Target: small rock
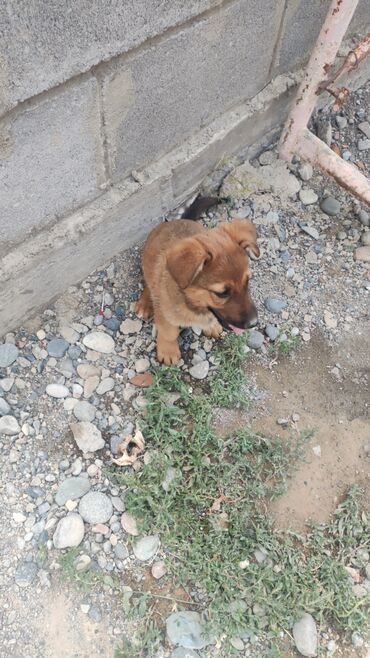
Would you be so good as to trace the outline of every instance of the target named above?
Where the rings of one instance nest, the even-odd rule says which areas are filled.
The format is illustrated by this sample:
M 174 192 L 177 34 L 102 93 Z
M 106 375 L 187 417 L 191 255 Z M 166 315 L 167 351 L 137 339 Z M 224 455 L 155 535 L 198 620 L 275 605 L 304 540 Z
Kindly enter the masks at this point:
M 87 477 L 70 477 L 63 481 L 59 487 L 57 492 L 55 498 L 56 503 L 60 506 L 64 505 L 68 500 L 75 500 L 80 498 L 87 493 L 90 489 L 90 483 Z
M 47 351 L 49 356 L 57 358 L 63 358 L 66 353 L 70 345 L 64 338 L 54 338 L 47 344 Z
M 51 397 L 58 399 L 65 398 L 69 396 L 70 394 L 69 389 L 65 386 L 61 384 L 50 384 L 46 386 L 46 393 Z
M 141 358 L 136 361 L 134 367 L 137 373 L 143 373 L 147 371 L 150 367 L 150 362 L 149 360 L 145 358 Z
M 359 130 L 369 139 L 370 139 L 370 123 L 367 121 L 363 122 L 361 122 L 358 126 Z
M 151 569 L 151 573 L 153 577 L 157 580 L 158 580 L 163 577 L 167 573 L 167 569 L 164 561 L 157 561 L 155 562 L 154 562 Z
M 79 334 L 76 330 L 69 326 L 61 326 L 59 330 L 61 335 L 69 344 L 73 344 L 77 342 L 79 339 Z
M 53 543 L 55 548 L 60 549 L 78 546 L 81 542 L 84 536 L 84 524 L 82 518 L 76 513 L 71 513 L 59 521 L 53 536 Z
M 272 313 L 276 314 L 280 314 L 286 307 L 288 303 L 284 300 L 277 298 L 275 298 L 269 297 L 264 300 L 264 304 L 267 310 Z
M 271 341 L 275 341 L 277 338 L 279 334 L 279 330 L 277 326 L 276 325 L 268 324 L 267 323 L 265 330 L 266 334 Z
M 116 558 L 120 560 L 126 560 L 129 555 L 129 553 L 125 545 L 120 543 L 116 543 L 118 544 L 114 547 L 114 553 Z
M 247 344 L 249 348 L 257 350 L 261 348 L 263 344 L 264 340 L 264 337 L 262 333 L 256 330 L 252 330 L 251 332 L 250 330 L 248 337 Z
M 8 392 L 11 390 L 14 384 L 14 380 L 15 381 L 13 377 L 10 377 L 6 378 L 0 379 L 0 387 L 1 387 L 3 391 Z
M 141 561 L 147 561 L 153 558 L 157 552 L 160 545 L 160 540 L 158 535 L 150 535 L 140 538 L 133 546 L 133 551 L 137 559 Z
M 199 654 L 194 651 L 191 649 L 186 649 L 182 647 L 178 647 L 171 653 L 170 658 L 200 658 Z
M 279 216 L 278 212 L 270 210 L 266 215 L 266 221 L 271 224 L 277 224 L 279 221 Z
M 115 346 L 114 339 L 113 341 L 112 337 L 102 331 L 97 331 L 86 334 L 83 339 L 83 344 L 89 349 L 100 353 L 107 354 L 114 352 Z
M 102 615 L 100 609 L 95 606 L 91 606 L 88 613 L 89 618 L 95 623 L 99 623 L 101 621 L 102 617 Z
M 230 639 L 230 642 L 234 649 L 235 649 L 238 651 L 243 651 L 244 649 L 244 643 L 242 639 L 238 637 L 234 637 Z
M 312 447 L 312 450 L 315 455 L 316 456 L 320 458 L 321 456 L 321 446 L 319 445 L 317 445 Z
M 299 192 L 299 197 L 301 202 L 305 205 L 309 205 L 313 204 L 317 202 L 318 198 L 317 194 L 311 189 L 301 189 Z
M 109 377 L 105 377 L 99 384 L 96 389 L 96 393 L 99 395 L 103 395 L 114 388 L 115 382 L 114 378 Z
M 320 205 L 321 210 L 326 214 L 330 216 L 335 216 L 339 214 L 341 210 L 341 206 L 339 202 L 334 198 L 330 196 L 328 196 L 321 200 Z
M 276 154 L 275 152 L 270 150 L 265 150 L 267 151 L 262 152 L 260 156 L 259 157 L 259 163 L 263 166 L 267 165 L 271 165 L 276 159 Z
M 19 425 L 17 419 L 12 416 L 8 415 L 3 415 L 5 416 L 0 417 L 0 435 L 12 436 L 18 434 L 21 430 Z
M 84 383 L 83 394 L 84 392 L 84 397 L 89 398 L 96 389 L 99 384 L 99 376 L 95 375 L 87 378 Z
M 113 506 L 109 497 L 104 493 L 96 491 L 91 491 L 82 497 L 79 506 L 79 512 L 84 521 L 91 524 L 104 523 L 110 519 L 113 513 Z
M 0 397 L 0 417 L 3 416 L 8 415 L 11 410 L 11 408 L 9 404 L 7 403 L 5 399 Z
M 166 621 L 166 630 L 170 641 L 175 645 L 190 649 L 201 649 L 211 643 L 211 640 L 204 637 L 204 631 L 199 613 L 191 611 L 180 611 L 171 614 Z
M 360 139 L 357 144 L 359 151 L 364 151 L 370 149 L 370 139 L 368 138 L 364 139 Z
M 366 232 L 364 232 L 361 237 L 361 241 L 363 245 L 368 246 L 370 246 L 370 231 Z
M 80 422 L 78 423 L 72 423 L 70 426 L 72 432 L 75 440 L 80 450 L 85 453 L 90 452 L 94 452 L 103 448 L 105 444 L 99 429 L 89 422 Z
M 316 624 L 312 616 L 308 613 L 304 613 L 299 621 L 296 622 L 293 627 L 293 636 L 297 650 L 304 656 L 308 658 L 315 658 L 317 655 L 317 649 L 318 641 Z
M 355 259 L 358 261 L 366 262 L 370 262 L 370 247 L 368 246 L 361 246 L 363 247 L 358 247 L 355 251 Z
M 345 117 L 340 115 L 336 115 L 335 119 L 336 121 L 337 127 L 338 125 L 339 130 L 343 130 L 347 125 L 347 118 Z
M 200 380 L 204 379 L 207 377 L 209 369 L 209 365 L 208 361 L 204 360 L 198 363 L 190 368 L 189 370 L 189 374 L 194 378 Z
M 128 534 L 134 536 L 138 536 L 139 534 L 136 521 L 131 515 L 127 513 L 123 513 L 121 517 L 121 525 L 124 531 Z
M 361 648 L 364 644 L 364 640 L 361 635 L 357 632 L 356 631 L 352 633 L 351 637 L 352 645 L 356 648 Z
M 92 562 L 91 558 L 87 554 L 84 554 L 77 556 L 74 562 L 74 564 L 76 571 L 80 573 L 83 572 L 87 571 L 90 567 Z
M 331 329 L 335 329 L 337 326 L 337 321 L 336 319 L 331 312 L 330 312 L 326 310 L 324 312 L 324 321 L 327 328 Z
M 319 237 L 319 233 L 315 227 L 299 222 L 299 225 L 302 231 L 303 231 L 315 240 L 318 240 L 320 236 Z
M 31 561 L 32 562 L 25 562 L 19 565 L 15 573 L 15 581 L 18 586 L 22 588 L 28 587 L 34 580 L 37 574 L 38 569 L 36 563 Z
M 77 366 L 77 372 L 79 376 L 80 377 L 85 380 L 91 377 L 99 377 L 101 372 L 100 368 L 91 364 L 87 363 L 82 363 Z
M 313 169 L 310 163 L 304 163 L 299 167 L 298 172 L 300 177 L 303 181 L 307 181 L 311 179 L 313 175 Z
M 142 325 L 142 321 L 140 320 L 133 320 L 129 318 L 128 318 L 122 322 L 120 326 L 120 330 L 122 334 L 126 335 L 139 333 L 141 331 Z
M 19 352 L 17 347 L 11 343 L 5 343 L 0 345 L 0 368 L 6 368 L 10 366 L 18 357 Z
M 73 409 L 73 413 L 78 420 L 84 422 L 90 422 L 94 420 L 96 412 L 96 408 L 92 404 L 87 401 L 77 401 Z
M 358 218 L 361 224 L 366 227 L 370 227 L 370 214 L 364 210 L 360 210 L 358 213 Z

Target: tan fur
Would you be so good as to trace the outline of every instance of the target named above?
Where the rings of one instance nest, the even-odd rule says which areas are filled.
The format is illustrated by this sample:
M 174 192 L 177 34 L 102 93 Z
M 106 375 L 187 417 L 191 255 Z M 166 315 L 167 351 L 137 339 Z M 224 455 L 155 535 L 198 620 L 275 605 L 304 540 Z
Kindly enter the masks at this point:
M 177 363 L 181 356 L 177 340 L 181 328 L 195 326 L 201 328 L 206 336 L 218 337 L 224 329 L 210 310 L 209 306 L 228 323 L 247 327 L 256 321 L 256 310 L 248 291 L 248 283 L 250 276 L 249 261 L 244 249 L 249 248 L 259 256 L 255 228 L 249 220 L 235 220 L 208 231 L 192 220 L 176 220 L 158 225 L 150 234 L 144 246 L 143 258 L 144 290 L 136 306 L 136 313 L 147 320 L 154 315 L 157 332 L 157 359 L 168 365 Z M 231 291 L 227 299 L 220 299 L 216 293 L 226 290 Z

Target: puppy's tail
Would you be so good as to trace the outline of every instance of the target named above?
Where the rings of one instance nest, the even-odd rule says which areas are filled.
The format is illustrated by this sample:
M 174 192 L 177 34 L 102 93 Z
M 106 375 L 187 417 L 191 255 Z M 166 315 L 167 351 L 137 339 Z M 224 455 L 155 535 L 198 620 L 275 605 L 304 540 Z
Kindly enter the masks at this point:
M 198 195 L 191 205 L 187 208 L 182 216 L 183 219 L 188 219 L 195 220 L 200 218 L 202 214 L 212 207 L 222 202 L 222 199 L 215 197 L 203 197 L 200 195 Z

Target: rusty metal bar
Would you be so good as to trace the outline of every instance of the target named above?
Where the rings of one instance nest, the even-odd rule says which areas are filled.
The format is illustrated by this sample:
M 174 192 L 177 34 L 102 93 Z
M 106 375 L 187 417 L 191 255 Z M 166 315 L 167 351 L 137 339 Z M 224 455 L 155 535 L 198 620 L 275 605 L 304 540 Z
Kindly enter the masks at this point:
M 302 81 L 299 87 L 295 101 L 282 133 L 279 147 L 280 157 L 290 162 L 295 153 L 334 178 L 337 182 L 355 195 L 362 201 L 370 206 L 370 183 L 356 167 L 349 163 L 344 161 L 307 129 L 307 125 L 316 104 L 318 96 L 325 86 L 331 87 L 332 80 L 325 85 L 325 80 L 333 64 L 340 45 L 357 6 L 359 0 L 332 0 L 328 13 L 314 48 Z M 334 77 L 335 80 L 354 66 L 370 52 L 370 34 L 361 43 L 352 53 L 354 57 L 348 56 L 340 69 Z M 346 90 L 327 89 L 339 97 L 338 101 L 342 103 L 346 96 Z

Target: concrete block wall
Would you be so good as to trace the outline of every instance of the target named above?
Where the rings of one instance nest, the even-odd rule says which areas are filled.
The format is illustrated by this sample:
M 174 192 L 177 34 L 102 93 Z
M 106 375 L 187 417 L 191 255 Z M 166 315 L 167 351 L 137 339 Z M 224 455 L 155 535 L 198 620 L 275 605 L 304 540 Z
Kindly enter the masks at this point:
M 330 0 L 160 0 L 20 0 L 3 0 L 0 4 L 0 286 L 0 334 L 28 313 L 103 262 L 93 241 L 103 244 L 102 259 L 142 238 L 154 221 L 186 198 L 221 159 L 244 151 L 267 132 L 278 129 L 285 116 L 295 82 L 292 75 L 308 58 Z M 370 30 L 370 0 L 361 0 L 348 33 Z M 68 272 L 62 280 L 53 269 L 56 262 L 68 262 Z M 48 271 L 55 281 L 46 283 Z M 113 237 L 109 242 L 109 226 Z

